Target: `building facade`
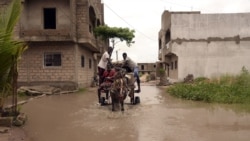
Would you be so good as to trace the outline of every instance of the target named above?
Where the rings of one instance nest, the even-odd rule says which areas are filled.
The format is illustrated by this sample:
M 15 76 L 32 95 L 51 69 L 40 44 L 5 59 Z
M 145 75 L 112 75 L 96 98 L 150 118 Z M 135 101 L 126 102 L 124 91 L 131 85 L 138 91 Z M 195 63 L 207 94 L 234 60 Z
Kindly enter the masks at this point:
M 137 64 L 139 68 L 139 72 L 143 73 L 141 74 L 148 73 L 149 74 L 154 73 L 155 75 L 156 69 L 156 64 L 154 63 L 139 63 Z
M 22 56 L 19 68 L 19 76 L 18 81 L 19 85 L 50 85 L 59 87 L 66 90 L 71 90 L 90 86 L 94 75 L 97 73 L 97 64 L 102 54 L 109 44 L 108 41 L 104 41 L 95 37 L 93 31 L 94 28 L 100 25 L 104 25 L 104 7 L 100 0 L 22 0 L 22 4 L 23 8 L 19 23 L 15 32 L 17 37 L 28 44 L 28 48 Z M 6 0 L 0 4 L 4 5 L 11 0 Z
M 195 78 L 200 77 L 207 77 L 209 78 L 216 77 L 227 74 L 232 75 L 240 74 L 243 66 L 250 71 L 250 20 L 250 13 L 219 14 L 202 14 L 199 12 L 174 12 L 164 11 L 162 15 L 161 24 L 161 28 L 159 32 L 159 52 L 158 59 L 161 61 L 158 63 L 161 68 L 165 69 L 167 76 L 172 79 L 182 80 L 189 74 L 193 74 Z

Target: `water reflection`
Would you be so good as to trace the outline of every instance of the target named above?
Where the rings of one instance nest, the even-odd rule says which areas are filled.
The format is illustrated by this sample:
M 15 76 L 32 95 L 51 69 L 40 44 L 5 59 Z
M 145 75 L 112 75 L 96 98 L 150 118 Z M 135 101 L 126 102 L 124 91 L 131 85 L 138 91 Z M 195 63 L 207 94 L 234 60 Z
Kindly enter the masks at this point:
M 210 104 L 177 99 L 165 93 L 164 89 L 154 86 L 142 86 L 142 92 L 135 95 L 140 97 L 141 103 L 137 105 L 131 105 L 128 98 L 126 101 L 124 113 L 118 110 L 114 112 L 111 111 L 111 105 L 101 106 L 97 104 L 97 100 L 96 89 L 89 89 L 86 93 L 49 96 L 34 100 L 24 105 L 22 111 L 28 114 L 29 119 L 24 128 L 32 141 L 53 141 L 57 140 L 64 141 L 72 140 L 76 141 L 89 140 L 105 140 L 114 141 L 118 140 L 135 141 L 165 141 L 169 140 L 174 141 L 192 141 L 196 140 L 208 141 L 212 140 L 229 141 L 241 140 L 242 141 L 248 141 L 250 137 L 250 117 L 249 113 L 244 113 L 236 112 L 227 105 L 215 104 Z

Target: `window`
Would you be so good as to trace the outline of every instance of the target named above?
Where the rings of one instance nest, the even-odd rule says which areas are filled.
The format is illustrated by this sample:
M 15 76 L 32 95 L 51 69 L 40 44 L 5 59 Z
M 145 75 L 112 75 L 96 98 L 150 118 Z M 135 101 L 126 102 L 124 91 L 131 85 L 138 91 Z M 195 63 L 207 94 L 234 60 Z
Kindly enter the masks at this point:
M 84 67 L 85 65 L 85 61 L 84 56 L 81 56 L 81 67 Z
M 44 16 L 44 29 L 56 29 L 56 9 L 54 8 L 44 8 L 43 12 Z
M 174 65 L 172 61 L 171 63 L 171 70 L 173 70 L 173 65 Z
M 89 32 L 92 33 L 92 27 L 93 26 L 89 25 Z
M 93 60 L 89 59 L 89 66 L 90 70 L 92 66 L 92 61 Z
M 144 70 L 144 65 L 142 65 L 141 68 L 141 70 Z
M 61 53 L 45 53 L 44 56 L 44 66 L 48 67 L 51 66 L 61 66 Z
M 179 68 L 177 67 L 178 65 L 176 60 L 175 63 L 175 69 Z

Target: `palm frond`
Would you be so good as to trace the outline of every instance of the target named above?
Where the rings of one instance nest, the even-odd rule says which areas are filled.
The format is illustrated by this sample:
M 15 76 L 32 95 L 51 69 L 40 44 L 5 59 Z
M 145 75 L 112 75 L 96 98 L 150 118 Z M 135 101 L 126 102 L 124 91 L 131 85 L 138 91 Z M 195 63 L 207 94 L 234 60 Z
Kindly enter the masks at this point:
M 6 33 L 12 33 L 14 28 L 15 27 L 17 22 L 18 22 L 21 10 L 21 1 L 19 0 L 14 0 L 11 5 L 6 14 L 7 14 L 7 15 L 6 19 L 7 18 L 6 22 L 7 20 L 6 25 L 7 23 L 6 28 Z

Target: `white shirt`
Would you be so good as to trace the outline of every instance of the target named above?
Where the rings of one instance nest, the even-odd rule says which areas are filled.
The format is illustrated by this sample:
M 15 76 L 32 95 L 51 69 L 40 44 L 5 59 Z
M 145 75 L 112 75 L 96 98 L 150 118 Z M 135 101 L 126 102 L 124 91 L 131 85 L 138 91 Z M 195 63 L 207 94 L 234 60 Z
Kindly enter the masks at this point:
M 105 69 L 106 69 L 108 61 L 109 56 L 110 56 L 107 51 L 105 52 L 104 53 L 101 58 L 98 64 L 98 67 Z
M 127 56 L 125 60 L 123 61 L 127 61 L 128 65 L 128 67 L 132 70 L 134 70 L 135 67 L 137 67 L 137 63 L 132 60 L 130 60 L 132 59 Z

